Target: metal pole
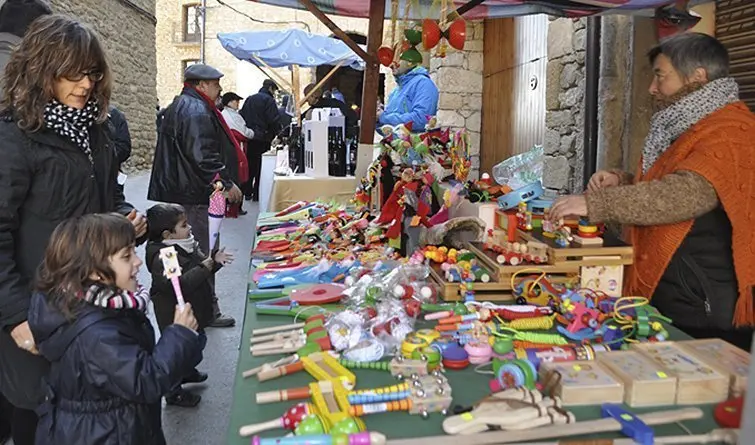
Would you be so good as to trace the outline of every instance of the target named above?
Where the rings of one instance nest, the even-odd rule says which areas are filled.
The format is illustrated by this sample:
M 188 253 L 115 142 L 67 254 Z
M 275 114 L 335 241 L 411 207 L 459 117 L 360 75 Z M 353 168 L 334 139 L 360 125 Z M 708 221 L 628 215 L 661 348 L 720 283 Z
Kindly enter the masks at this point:
M 583 176 L 583 185 L 586 189 L 591 176 L 597 171 L 598 114 L 598 106 L 600 67 L 601 17 L 591 16 L 587 20 L 586 32 L 585 75 L 585 80 L 584 143 L 583 157 L 584 161 Z
M 200 37 L 200 60 L 202 64 L 206 63 L 205 54 L 205 44 L 206 22 L 206 0 L 202 0 L 199 12 L 201 18 Z

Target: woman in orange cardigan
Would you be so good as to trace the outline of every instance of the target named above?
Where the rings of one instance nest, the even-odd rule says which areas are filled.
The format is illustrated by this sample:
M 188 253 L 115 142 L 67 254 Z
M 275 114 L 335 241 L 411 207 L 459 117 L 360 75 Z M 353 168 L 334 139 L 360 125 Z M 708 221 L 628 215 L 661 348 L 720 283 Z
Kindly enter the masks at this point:
M 610 222 L 630 226 L 636 255 L 626 283 L 625 294 L 652 297 L 652 303 L 678 327 L 694 337 L 720 337 L 749 350 L 755 318 L 753 287 L 755 283 L 755 116 L 739 98 L 738 85 L 729 75 L 729 53 L 717 39 L 703 34 L 685 33 L 666 40 L 648 53 L 655 74 L 649 90 L 657 106 L 643 150 L 641 167 L 636 177 L 619 171 L 600 171 L 592 175 L 586 194 L 561 197 L 554 204 L 550 214 L 554 220 L 569 215 L 587 216 L 592 222 Z

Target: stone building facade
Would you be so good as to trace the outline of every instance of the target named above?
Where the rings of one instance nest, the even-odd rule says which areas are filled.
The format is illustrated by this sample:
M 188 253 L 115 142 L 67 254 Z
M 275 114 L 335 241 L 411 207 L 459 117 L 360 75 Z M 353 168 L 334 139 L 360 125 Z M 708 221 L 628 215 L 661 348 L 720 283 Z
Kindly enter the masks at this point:
M 585 19 L 576 20 L 560 18 L 550 21 L 548 31 L 548 58 L 546 88 L 546 129 L 543 145 L 545 155 L 544 174 L 544 187 L 560 191 L 574 190 L 576 184 L 581 184 L 581 178 L 583 145 L 585 72 Z
M 248 30 L 267 30 L 297 27 L 319 34 L 330 35 L 330 30 L 307 11 L 272 6 L 245 0 L 222 0 L 223 5 L 215 0 L 208 0 L 206 14 L 205 61 L 225 73 L 222 84 L 225 91 L 233 91 L 244 97 L 257 91 L 266 77 L 252 64 L 238 60 L 223 48 L 216 37 L 218 33 Z M 467 41 L 463 53 L 450 48 L 445 59 L 431 58 L 425 53 L 425 63 L 441 92 L 438 117 L 441 125 L 457 128 L 465 127 L 470 131 L 472 151 L 475 155 L 479 154 L 481 123 L 483 24 L 468 22 Z M 157 90 L 160 106 L 167 106 L 181 89 L 181 77 L 186 65 L 200 60 L 200 44 L 196 34 L 200 22 L 192 20 L 199 0 L 157 0 Z M 369 20 L 332 15 L 331 19 L 345 32 L 366 36 Z M 385 92 L 387 97 L 396 84 L 388 69 L 380 68 L 385 75 Z M 314 80 L 315 69 L 301 69 L 301 88 Z M 284 79 L 290 80 L 292 75 L 286 67 L 274 70 Z M 391 30 L 390 21 L 384 23 L 384 41 L 389 42 Z M 480 159 L 476 155 L 473 159 L 476 172 Z
M 331 35 L 330 30 L 307 11 L 278 7 L 245 0 L 223 0 L 222 4 L 214 0 L 208 0 L 206 13 L 205 62 L 217 68 L 225 74 L 222 84 L 225 91 L 233 91 L 244 97 L 257 92 L 266 76 L 250 63 L 240 61 L 224 49 L 217 38 L 218 33 L 243 31 L 280 30 L 292 28 L 307 29 L 316 34 Z M 160 105 L 166 107 L 181 90 L 183 71 L 186 65 L 200 61 L 200 41 L 197 28 L 194 34 L 188 25 L 199 27 L 202 22 L 191 20 L 200 2 L 196 0 L 157 0 L 157 88 Z M 368 23 L 366 19 L 332 16 L 332 20 L 344 31 L 366 36 Z M 302 69 L 301 74 L 301 89 L 314 79 L 314 69 Z M 291 74 L 287 67 L 274 70 L 279 76 L 290 82 Z
M 454 129 L 466 128 L 469 134 L 470 151 L 472 163 L 470 178 L 477 178 L 479 174 L 480 160 L 480 145 L 482 126 L 483 45 L 484 22 L 467 22 L 467 38 L 463 51 L 449 50 L 445 58 L 431 58 L 429 62 L 431 76 L 440 90 L 438 109 L 438 122 L 443 126 L 448 126 Z
M 156 68 L 155 47 L 155 0 L 49 0 L 54 11 L 71 15 L 93 26 L 98 32 L 107 51 L 115 81 L 112 103 L 126 115 L 132 139 L 132 155 L 125 168 L 131 170 L 147 170 L 151 168 L 156 136 Z

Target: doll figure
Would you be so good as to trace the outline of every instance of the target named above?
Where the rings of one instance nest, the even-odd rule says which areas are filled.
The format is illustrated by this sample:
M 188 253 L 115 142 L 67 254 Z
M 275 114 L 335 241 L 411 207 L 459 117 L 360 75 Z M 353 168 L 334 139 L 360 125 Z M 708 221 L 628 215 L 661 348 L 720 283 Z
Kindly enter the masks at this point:
M 214 189 L 209 199 L 208 214 L 209 239 L 210 245 L 210 252 L 214 252 L 218 247 L 218 241 L 220 229 L 226 210 L 226 198 L 222 181 L 216 180 L 213 185 Z

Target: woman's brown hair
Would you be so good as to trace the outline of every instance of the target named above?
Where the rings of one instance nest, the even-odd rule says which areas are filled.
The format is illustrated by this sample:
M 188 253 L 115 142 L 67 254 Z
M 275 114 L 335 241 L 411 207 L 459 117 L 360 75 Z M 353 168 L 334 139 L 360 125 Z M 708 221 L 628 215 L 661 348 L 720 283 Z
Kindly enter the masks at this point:
M 29 131 L 38 131 L 44 124 L 44 108 L 54 97 L 53 85 L 57 79 L 80 76 L 85 72 L 92 70 L 103 74 L 102 80 L 96 82 L 91 94 L 98 103 L 100 108 L 97 122 L 104 122 L 107 117 L 109 102 L 112 89 L 112 76 L 106 55 L 95 32 L 89 26 L 66 16 L 57 14 L 41 17 L 33 22 L 18 47 L 12 54 L 5 70 L 4 81 L 5 91 L 1 106 L 5 113 L 11 112 L 20 128 Z
M 134 246 L 136 237 L 132 223 L 126 218 L 117 214 L 90 214 L 69 219 L 60 223 L 51 235 L 36 281 L 36 289 L 46 294 L 53 303 L 66 314 L 70 315 L 79 303 L 78 295 L 92 284 L 92 275 L 99 276 L 104 283 L 115 283 L 116 277 L 110 265 L 110 257 L 118 253 L 121 249 Z

